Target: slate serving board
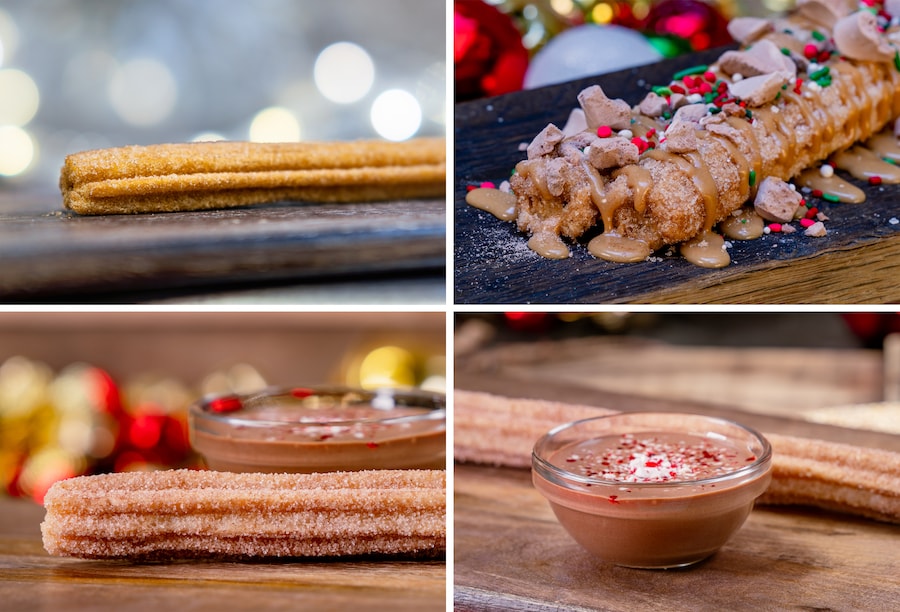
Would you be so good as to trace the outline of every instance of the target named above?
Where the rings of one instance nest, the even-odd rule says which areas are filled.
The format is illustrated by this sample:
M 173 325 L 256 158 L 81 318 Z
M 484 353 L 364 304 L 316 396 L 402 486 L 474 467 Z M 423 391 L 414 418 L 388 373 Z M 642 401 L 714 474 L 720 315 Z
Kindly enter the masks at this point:
M 285 280 L 326 279 L 427 270 L 441 272 L 446 264 L 446 206 L 444 200 L 434 199 L 344 204 L 286 202 L 203 212 L 99 216 L 80 216 L 63 210 L 59 193 L 24 194 L 13 191 L 0 194 L 0 301 L 42 300 L 71 295 L 73 301 L 99 293 L 172 290 L 182 288 Z
M 581 238 L 568 260 L 545 260 L 526 248 L 527 236 L 508 224 L 465 204 L 466 186 L 489 180 L 499 185 L 525 155 L 519 144 L 527 143 L 550 121 L 561 127 L 576 104 L 577 93 L 589 85 L 600 84 L 608 95 L 636 105 L 653 85 L 667 84 L 675 72 L 689 66 L 711 63 L 723 52 L 719 49 L 627 70 L 513 94 L 458 104 L 455 108 L 454 251 L 456 304 L 657 303 L 882 303 L 900 301 L 900 222 L 900 186 L 872 187 L 852 180 L 866 191 L 868 200 L 860 205 L 821 203 L 820 207 L 829 217 L 827 238 L 808 238 L 801 234 L 772 234 L 757 240 L 733 243 L 731 266 L 718 270 L 701 269 L 674 255 L 659 262 L 617 264 L 593 258 L 585 247 L 592 235 Z

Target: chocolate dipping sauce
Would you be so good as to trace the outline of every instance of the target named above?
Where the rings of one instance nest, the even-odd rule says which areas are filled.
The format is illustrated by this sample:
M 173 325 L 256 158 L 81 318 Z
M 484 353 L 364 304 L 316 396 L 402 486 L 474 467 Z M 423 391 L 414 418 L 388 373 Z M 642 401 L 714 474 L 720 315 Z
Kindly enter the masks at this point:
M 559 427 L 537 442 L 533 456 L 533 484 L 548 500 L 561 525 L 585 549 L 603 559 L 619 565 L 642 568 L 661 568 L 691 565 L 715 553 L 748 517 L 756 498 L 764 492 L 770 480 L 771 449 L 760 435 L 735 423 L 694 415 L 640 413 L 590 419 Z
M 192 446 L 203 456 L 208 467 L 215 470 L 245 472 L 304 472 L 349 471 L 372 469 L 444 469 L 446 453 L 444 397 L 433 394 L 387 390 L 369 391 L 346 389 L 296 389 L 275 389 L 247 396 L 231 396 L 208 399 L 193 406 L 190 415 Z

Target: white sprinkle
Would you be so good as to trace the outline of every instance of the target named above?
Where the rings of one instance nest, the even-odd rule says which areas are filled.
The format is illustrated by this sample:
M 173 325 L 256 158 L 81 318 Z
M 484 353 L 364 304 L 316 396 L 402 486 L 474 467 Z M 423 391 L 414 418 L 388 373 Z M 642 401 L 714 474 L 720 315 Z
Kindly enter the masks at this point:
M 585 147 L 585 148 L 583 151 L 583 155 L 586 157 L 588 157 L 590 153 L 591 149 L 591 146 L 589 145 Z
M 738 82 L 743 80 L 744 76 L 740 73 L 734 73 L 732 76 L 732 82 Z
M 889 221 L 888 220 L 889 224 L 894 225 L 900 224 L 900 219 L 899 219 L 896 217 L 892 217 Z
M 791 190 L 796 191 L 797 188 L 795 184 L 791 183 L 788 183 L 789 186 Z
M 778 106 L 774 106 L 774 104 L 771 108 L 771 111 L 776 114 L 780 112 L 780 108 Z
M 518 149 L 520 152 L 528 150 L 527 149 L 528 145 L 529 144 L 524 142 L 519 144 Z
M 633 138 L 634 134 L 633 133 L 630 129 L 623 129 L 618 132 L 618 136 L 629 139 Z
M 825 178 L 830 178 L 834 176 L 834 168 L 829 164 L 823 164 L 819 170 L 821 176 Z
M 815 72 L 820 69 L 821 69 L 822 66 L 815 62 L 810 62 L 808 65 L 807 70 L 807 74 L 810 74 Z
M 765 226 L 763 229 L 763 233 L 766 234 L 770 234 L 771 232 L 771 230 L 769 226 Z
M 703 100 L 703 96 L 697 93 L 695 93 L 687 96 L 687 98 L 686 98 L 689 103 L 694 104 L 698 103 Z
M 498 188 L 501 192 L 510 193 L 511 191 L 511 186 L 508 180 L 503 180 L 500 184 Z

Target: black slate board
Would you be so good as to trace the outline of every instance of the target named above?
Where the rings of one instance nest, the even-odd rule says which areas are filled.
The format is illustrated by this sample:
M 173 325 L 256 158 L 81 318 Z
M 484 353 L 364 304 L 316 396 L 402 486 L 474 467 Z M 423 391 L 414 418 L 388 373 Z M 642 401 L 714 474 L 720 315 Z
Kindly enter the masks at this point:
M 350 204 L 323 204 L 288 202 L 202 212 L 99 216 L 81 216 L 62 210 L 59 193 L 27 194 L 12 191 L 0 194 L 0 301 L 92 301 L 92 296 L 205 287 L 290 280 L 357 278 L 369 275 L 404 274 L 413 271 L 443 272 L 446 260 L 446 203 L 442 200 L 414 200 Z
M 890 249 L 881 248 L 878 255 L 900 274 L 900 223 L 889 222 L 900 215 L 900 186 L 871 187 L 853 180 L 867 192 L 867 202 L 859 205 L 822 203 L 820 207 L 830 218 L 827 237 L 814 239 L 801 235 L 771 234 L 755 241 L 733 242 L 731 266 L 721 270 L 701 269 L 674 255 L 659 262 L 617 264 L 595 259 L 586 251 L 587 236 L 572 248 L 573 256 L 566 260 L 545 260 L 526 248 L 527 236 L 508 224 L 465 204 L 466 187 L 484 181 L 500 182 L 508 177 L 515 164 L 526 156 L 518 147 L 528 142 L 550 121 L 562 127 L 571 109 L 577 106 L 576 94 L 589 85 L 600 84 L 609 97 L 621 97 L 633 105 L 640 101 L 652 85 L 667 84 L 674 73 L 683 68 L 714 61 L 723 49 L 688 55 L 646 66 L 492 98 L 455 105 L 454 259 L 456 304 L 652 303 L 668 290 L 681 295 L 690 290 L 692 304 L 713 301 L 705 298 L 706 288 L 791 265 L 800 271 L 797 261 L 833 256 L 835 266 L 846 266 L 846 259 L 833 254 L 889 243 Z M 849 272 L 824 276 L 821 295 L 831 295 L 826 285 L 846 284 L 840 293 L 842 304 L 900 301 L 900 290 L 886 290 L 884 280 L 876 287 L 854 287 L 859 278 Z M 808 286 L 794 295 L 782 284 L 777 293 L 780 302 L 816 302 L 817 288 Z M 760 294 L 746 295 L 737 302 L 768 302 L 764 277 L 754 279 Z M 828 262 L 820 261 L 815 266 L 828 270 Z

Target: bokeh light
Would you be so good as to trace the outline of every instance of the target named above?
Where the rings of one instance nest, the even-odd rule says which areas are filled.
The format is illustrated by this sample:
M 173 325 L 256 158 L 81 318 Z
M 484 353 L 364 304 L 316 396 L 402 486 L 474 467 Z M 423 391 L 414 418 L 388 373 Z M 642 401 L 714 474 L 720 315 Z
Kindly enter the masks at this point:
M 0 176 L 15 176 L 24 173 L 32 164 L 36 157 L 36 149 L 34 141 L 27 131 L 17 126 L 5 125 L 0 127 Z
M 300 140 L 302 132 L 301 125 L 295 114 L 286 108 L 274 106 L 263 109 L 252 119 L 249 130 L 249 139 L 254 142 L 296 142 Z
M 386 139 L 394 141 L 400 141 L 408 139 L 414 135 L 421 126 L 422 118 L 422 111 L 417 98 L 407 91 L 400 89 L 391 89 L 380 94 L 373 103 L 371 108 L 370 117 L 373 127 L 379 135 Z
M 19 126 L 24 126 L 32 119 L 38 110 L 39 102 L 39 93 L 38 88 L 33 79 L 26 73 L 17 69 L 2 69 L 0 73 L 0 124 Z
M 154 58 L 137 58 L 124 63 L 116 69 L 109 84 L 108 91 L 109 100 L 117 115 L 128 124 L 140 127 L 149 127 L 160 123 L 169 117 L 176 105 L 178 94 L 176 80 L 167 66 Z
M 323 49 L 316 59 L 314 66 L 314 80 L 317 87 L 324 97 L 336 103 L 347 104 L 359 101 L 368 94 L 372 87 L 375 77 L 375 66 L 368 52 L 360 46 L 350 42 L 337 42 Z
M 5 61 L 8 62 L 13 56 L 19 43 L 19 33 L 18 28 L 15 22 L 7 12 L 0 8 L 0 67 Z

